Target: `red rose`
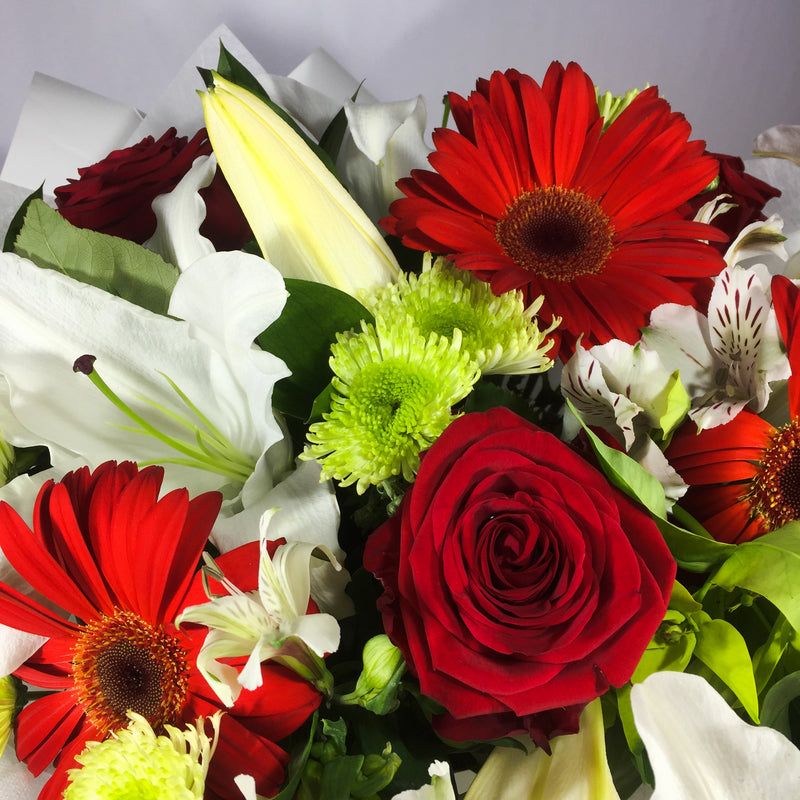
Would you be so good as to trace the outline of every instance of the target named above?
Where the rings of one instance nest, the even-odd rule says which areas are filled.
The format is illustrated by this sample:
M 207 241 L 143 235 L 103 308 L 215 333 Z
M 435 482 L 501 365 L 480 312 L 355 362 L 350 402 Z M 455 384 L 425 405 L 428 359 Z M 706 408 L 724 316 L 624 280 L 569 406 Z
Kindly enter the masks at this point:
M 557 438 L 501 407 L 484 413 L 464 415 L 450 425 L 425 455 L 415 483 L 405 496 L 396 514 L 373 534 L 367 542 L 363 565 L 380 579 L 385 590 L 378 603 L 387 634 L 401 650 L 423 693 L 446 709 L 432 721 L 439 735 L 452 740 L 490 739 L 527 731 L 541 747 L 553 736 L 577 731 L 579 710 L 610 687 L 626 683 L 664 615 L 677 568 L 652 518 L 607 482 L 604 476 Z
M 171 128 L 156 141 L 151 135 L 131 147 L 114 151 L 98 163 L 78 170 L 80 179 L 69 179 L 68 184 L 55 189 L 56 205 L 62 216 L 74 225 L 131 240 L 141 244 L 152 236 L 156 228 L 156 217 L 150 205 L 157 196 L 172 191 L 198 156 L 208 155 L 213 151 L 203 128 L 190 140 L 186 137 L 177 137 L 175 128 Z M 250 229 L 221 172 L 217 171 L 212 183 L 200 192 L 207 206 L 206 218 L 200 230 L 220 250 L 239 250 L 250 236 Z

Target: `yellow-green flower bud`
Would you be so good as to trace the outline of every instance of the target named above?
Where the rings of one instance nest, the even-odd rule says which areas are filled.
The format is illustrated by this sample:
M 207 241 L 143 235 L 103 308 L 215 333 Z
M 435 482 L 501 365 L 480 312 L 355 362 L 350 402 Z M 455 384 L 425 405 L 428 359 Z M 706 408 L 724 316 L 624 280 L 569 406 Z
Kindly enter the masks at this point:
M 401 652 L 391 642 L 385 633 L 374 637 L 367 642 L 363 650 L 363 668 L 357 682 L 355 690 L 341 698 L 344 703 L 361 705 L 377 714 L 386 714 L 397 706 L 396 696 L 399 682 L 406 668 Z

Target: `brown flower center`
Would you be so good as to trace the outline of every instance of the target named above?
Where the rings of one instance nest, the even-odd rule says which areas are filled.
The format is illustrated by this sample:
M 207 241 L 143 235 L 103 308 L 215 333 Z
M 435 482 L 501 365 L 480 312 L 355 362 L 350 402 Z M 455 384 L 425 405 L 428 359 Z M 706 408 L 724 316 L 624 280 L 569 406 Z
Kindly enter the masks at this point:
M 175 721 L 184 703 L 188 684 L 187 654 L 177 638 L 163 629 L 154 627 L 132 612 L 119 610 L 112 616 L 105 616 L 87 625 L 73 650 L 73 670 L 78 699 L 90 722 L 102 731 L 108 732 L 127 725 L 126 712 L 130 710 L 142 715 L 155 727 Z
M 582 192 L 557 186 L 547 186 L 524 192 L 509 206 L 504 217 L 497 222 L 494 236 L 507 255 L 521 267 L 547 279 L 570 281 L 582 275 L 601 273 L 613 248 L 613 226 L 598 204 Z
M 755 512 L 765 519 L 768 530 L 773 530 L 791 521 L 800 519 L 800 419 L 793 419 L 790 423 L 778 430 L 774 435 L 760 462 L 758 472 L 751 482 L 747 498 Z

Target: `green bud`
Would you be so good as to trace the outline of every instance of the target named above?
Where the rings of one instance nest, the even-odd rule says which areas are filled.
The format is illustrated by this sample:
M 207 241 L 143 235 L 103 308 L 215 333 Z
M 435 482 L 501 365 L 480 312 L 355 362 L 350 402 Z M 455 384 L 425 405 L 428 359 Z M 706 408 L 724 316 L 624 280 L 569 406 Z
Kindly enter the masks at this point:
M 397 696 L 400 680 L 407 669 L 401 653 L 391 642 L 385 633 L 374 637 L 367 642 L 363 650 L 363 668 L 354 691 L 342 697 L 341 701 L 346 704 L 360 705 L 377 714 L 385 714 L 397 708 Z

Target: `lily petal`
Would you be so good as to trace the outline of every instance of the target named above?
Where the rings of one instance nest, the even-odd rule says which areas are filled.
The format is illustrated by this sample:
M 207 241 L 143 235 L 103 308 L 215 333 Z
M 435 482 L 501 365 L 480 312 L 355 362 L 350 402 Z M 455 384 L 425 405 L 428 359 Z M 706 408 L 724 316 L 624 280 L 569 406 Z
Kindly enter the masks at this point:
M 721 696 L 701 677 L 689 674 L 665 671 L 655 673 L 633 687 L 631 698 L 636 726 L 644 743 L 655 774 L 656 788 L 652 800 L 766 800 L 794 797 L 800 784 L 800 751 L 783 735 L 770 728 L 753 726 L 740 719 Z
M 376 288 L 392 281 L 399 272 L 398 264 L 379 231 L 353 199 L 291 127 L 254 95 L 214 74 L 213 86 L 202 96 L 208 134 L 220 165 L 255 235 L 263 254 L 287 277 L 303 278 L 329 284 L 352 294 L 361 289 Z

